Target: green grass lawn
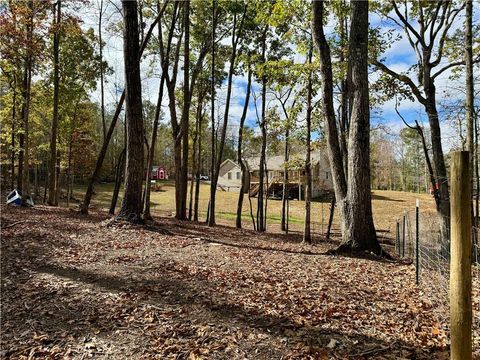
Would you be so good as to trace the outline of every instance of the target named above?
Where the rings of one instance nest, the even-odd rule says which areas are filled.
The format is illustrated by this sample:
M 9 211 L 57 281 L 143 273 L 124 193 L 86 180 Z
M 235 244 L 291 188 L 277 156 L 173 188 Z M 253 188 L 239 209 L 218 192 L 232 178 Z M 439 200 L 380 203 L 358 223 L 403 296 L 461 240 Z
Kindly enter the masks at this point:
M 377 191 L 372 191 L 374 220 L 377 230 L 392 234 L 395 228 L 395 221 L 406 211 L 414 210 L 416 197 L 420 199 L 422 211 L 432 211 L 434 207 L 433 199 L 430 195 L 400 192 L 396 191 Z M 152 214 L 159 216 L 172 216 L 175 211 L 175 192 L 174 181 L 161 181 L 161 191 L 151 192 Z M 235 222 L 238 197 L 238 192 L 227 192 L 220 189 L 217 191 L 216 212 L 217 223 L 234 226 Z M 329 202 L 323 201 L 313 201 L 312 206 L 312 229 L 314 233 L 322 233 L 326 231 L 330 206 Z M 112 183 L 98 184 L 95 189 L 95 194 L 92 200 L 92 206 L 108 211 L 110 204 L 113 187 Z M 304 201 L 290 200 L 289 211 L 289 228 L 293 231 L 302 231 L 303 227 L 304 207 Z M 268 199 L 267 220 L 267 231 L 280 231 L 281 215 L 281 200 Z M 201 221 L 205 219 L 209 200 L 210 184 L 202 183 L 200 188 L 199 207 L 199 216 Z M 248 196 L 246 196 L 243 203 L 242 218 L 244 227 L 252 229 Z M 85 187 L 79 186 L 75 188 L 75 197 L 82 199 Z M 252 209 L 255 217 L 257 198 L 252 198 Z M 335 212 L 334 223 L 334 229 L 338 230 L 339 226 L 337 214 Z M 117 210 L 121 203 L 123 188 L 122 187 L 117 206 Z M 187 206 L 190 201 L 187 197 Z

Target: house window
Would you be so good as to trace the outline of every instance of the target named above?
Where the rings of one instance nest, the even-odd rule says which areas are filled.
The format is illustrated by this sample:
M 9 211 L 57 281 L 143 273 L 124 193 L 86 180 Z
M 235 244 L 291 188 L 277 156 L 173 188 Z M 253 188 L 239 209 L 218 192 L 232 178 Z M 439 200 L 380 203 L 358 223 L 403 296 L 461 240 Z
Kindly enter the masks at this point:
M 241 172 L 236 172 L 236 178 L 238 181 L 241 177 Z
M 326 172 L 326 179 L 329 179 L 329 174 L 330 173 Z
M 231 172 L 228 172 L 228 180 L 231 180 L 232 178 L 232 176 Z

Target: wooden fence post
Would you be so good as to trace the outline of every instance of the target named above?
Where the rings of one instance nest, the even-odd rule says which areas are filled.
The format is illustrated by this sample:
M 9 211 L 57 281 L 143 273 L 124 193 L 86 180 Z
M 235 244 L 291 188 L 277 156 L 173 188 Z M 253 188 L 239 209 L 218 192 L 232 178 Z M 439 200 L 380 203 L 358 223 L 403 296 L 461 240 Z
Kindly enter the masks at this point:
M 472 360 L 472 306 L 471 291 L 472 287 L 471 278 L 471 196 L 469 159 L 469 153 L 465 151 L 453 152 L 451 171 L 451 223 L 450 288 L 450 320 L 451 342 L 451 360 Z

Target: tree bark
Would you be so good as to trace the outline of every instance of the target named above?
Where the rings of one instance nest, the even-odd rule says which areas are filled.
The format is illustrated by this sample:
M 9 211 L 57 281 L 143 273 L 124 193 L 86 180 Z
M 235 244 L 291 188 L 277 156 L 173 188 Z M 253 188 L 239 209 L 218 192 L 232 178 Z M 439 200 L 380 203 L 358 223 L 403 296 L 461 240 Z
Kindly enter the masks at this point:
M 323 1 L 314 0 L 313 3 L 313 17 L 312 24 L 314 40 L 319 53 L 320 71 L 322 76 L 321 91 L 323 95 L 321 100 L 325 121 L 325 126 L 327 142 L 327 152 L 332 173 L 332 177 L 336 198 L 339 205 L 341 215 L 342 229 L 345 227 L 344 220 L 345 218 L 342 205 L 347 193 L 347 186 L 342 154 L 340 147 L 333 103 L 333 78 L 330 48 L 325 36 L 323 28 L 323 16 L 324 12 L 323 5 Z
M 370 113 L 368 79 L 368 2 L 362 1 L 353 1 L 351 5 L 351 23 L 349 45 L 349 66 L 351 70 L 351 77 L 352 89 L 351 93 L 352 103 L 348 152 L 348 193 L 346 201 L 346 212 L 348 216 L 348 225 L 344 230 L 344 246 L 353 250 L 370 250 L 378 254 L 382 251 L 376 235 L 373 219 L 371 203 L 370 148 Z
M 178 219 L 187 220 L 187 205 L 188 179 L 189 146 L 189 114 L 191 99 L 189 83 L 190 77 L 190 0 L 185 0 L 183 5 L 184 15 L 184 32 L 185 36 L 184 43 L 184 62 L 183 99 L 183 105 L 181 125 L 182 130 L 182 158 L 181 179 L 180 183 L 181 187 L 181 203 L 180 212 L 177 217 Z
M 433 73 L 434 68 L 440 65 L 444 52 L 448 31 L 451 27 L 455 19 L 466 4 L 462 2 L 455 8 L 455 2 L 438 2 L 436 11 L 427 17 L 422 17 L 418 19 L 419 32 L 411 25 L 407 16 L 402 15 L 395 1 L 392 1 L 393 8 L 398 18 L 398 22 L 402 24 L 411 46 L 415 50 L 418 62 L 419 87 L 406 75 L 397 73 L 378 60 L 372 62 L 382 71 L 410 88 L 411 92 L 424 107 L 427 113 L 430 127 L 434 169 L 438 194 L 436 201 L 437 212 L 441 217 L 442 224 L 441 229 L 444 242 L 448 243 L 450 207 L 449 191 L 447 174 L 442 146 L 441 132 L 436 104 L 436 96 L 435 79 L 447 69 L 464 64 L 466 61 L 452 61 Z M 436 52 L 436 58 L 432 61 L 434 48 Z
M 17 93 L 17 78 L 15 74 L 12 89 L 13 94 L 12 105 L 12 112 L 11 135 L 11 166 L 10 164 L 11 170 L 11 178 L 10 187 L 13 191 L 15 184 L 15 136 L 16 120 L 17 114 L 16 116 Z
M 282 194 L 281 224 L 281 230 L 288 233 L 288 211 L 287 211 L 290 193 L 289 184 L 289 177 L 288 168 L 284 167 L 283 185 Z M 285 105 L 289 98 L 293 88 L 289 89 L 286 99 L 282 100 L 279 99 L 284 113 L 286 124 L 285 136 L 284 157 L 284 165 L 288 164 L 290 151 L 289 147 L 290 133 L 290 117 Z M 297 100 L 296 97 L 291 106 L 292 109 L 294 107 Z
M 45 204 L 47 199 L 48 181 L 49 181 L 48 177 L 49 177 L 48 171 L 48 167 L 49 165 L 47 161 L 47 165 L 46 168 L 44 172 L 46 174 L 44 184 L 43 202 L 43 204 Z
M 350 69 L 347 65 L 347 72 L 344 79 L 341 80 L 340 89 L 341 87 L 341 108 L 339 121 L 340 125 L 339 133 L 340 135 L 340 150 L 342 155 L 345 177 L 348 178 L 348 148 L 347 144 L 349 125 L 349 113 L 351 101 L 350 96 L 349 87 L 351 79 L 351 74 Z M 348 42 L 348 26 L 346 16 L 342 17 L 340 27 L 340 39 L 342 48 Z M 341 51 L 340 56 L 340 63 L 345 63 L 346 60 L 344 55 L 345 51 Z
M 103 0 L 100 0 L 99 18 L 98 22 L 99 44 L 100 69 L 100 82 L 101 104 L 101 115 L 102 121 L 103 139 L 105 142 L 107 132 L 106 125 L 105 115 L 104 94 L 104 78 L 105 74 L 103 60 L 103 53 L 102 30 L 103 6 Z
M 310 49 L 308 56 L 308 66 L 307 97 L 306 124 L 307 129 L 306 140 L 306 148 L 305 171 L 305 194 L 304 198 L 305 202 L 305 207 L 304 228 L 303 241 L 310 243 L 312 242 L 311 235 L 311 210 L 312 188 L 311 159 L 311 124 L 312 102 L 313 91 L 312 74 L 310 68 L 312 64 L 312 49 Z
M 215 81 L 215 46 L 216 14 L 215 10 L 216 6 L 216 0 L 212 0 L 212 26 L 211 49 L 211 174 L 210 179 L 211 183 L 210 190 L 210 198 L 208 206 L 207 217 L 207 222 L 209 226 L 215 225 L 215 212 L 210 210 L 215 208 L 215 191 L 212 183 L 216 176 L 215 173 L 216 152 L 215 151 L 216 147 L 215 132 Z
M 474 135 L 474 85 L 473 72 L 472 27 L 472 17 L 473 9 L 472 0 L 465 0 L 466 4 L 465 31 L 465 55 L 464 53 L 466 68 L 466 109 L 467 131 L 467 149 L 470 153 L 470 174 L 474 174 L 474 146 L 475 142 Z M 474 224 L 476 224 L 476 218 L 479 214 L 474 214 Z M 471 189 L 473 189 L 473 177 L 472 175 L 471 184 Z M 472 200 L 472 214 L 474 209 Z
M 264 212 L 264 180 L 265 174 L 264 170 L 266 166 L 265 162 L 266 160 L 267 133 L 266 128 L 266 102 L 267 80 L 266 75 L 262 73 L 261 80 L 262 85 L 261 92 L 261 121 L 260 125 L 262 142 L 261 147 L 261 151 L 259 165 L 259 190 L 257 194 L 257 231 L 261 232 L 265 232 L 265 222 L 263 218 L 267 216 Z M 266 25 L 262 35 L 262 51 L 261 60 L 262 64 L 266 64 L 266 40 L 268 28 L 268 25 Z
M 252 72 L 251 68 L 251 64 L 249 62 L 248 67 L 247 84 L 243 110 L 241 117 L 239 126 L 239 130 L 237 150 L 237 161 L 240 166 L 242 174 L 241 187 L 239 192 L 239 196 L 237 205 L 236 222 L 236 227 L 241 229 L 242 225 L 242 217 L 243 201 L 245 192 L 249 191 L 248 180 L 249 175 L 247 167 L 244 161 L 242 156 L 243 136 L 243 130 L 248 108 L 251 90 Z
M 112 195 L 111 206 L 110 204 L 109 214 L 114 215 L 115 213 L 116 206 L 120 189 L 123 175 L 125 170 L 125 158 L 126 148 L 124 148 L 121 153 L 118 159 L 116 171 L 116 176 L 115 180 L 114 191 Z
M 60 181 L 61 175 L 61 154 L 60 150 L 57 150 L 56 159 L 55 175 L 56 179 L 55 181 L 56 185 L 54 195 L 54 200 L 55 206 L 58 206 L 60 193 L 61 189 Z
M 173 34 L 173 29 L 175 22 L 175 16 L 173 16 L 171 28 L 168 35 L 166 53 L 163 52 L 163 46 L 160 46 L 160 55 L 161 59 L 162 75 L 160 83 L 156 109 L 152 133 L 151 144 L 149 150 L 147 163 L 147 167 L 144 209 L 144 220 L 151 220 L 150 207 L 151 181 L 151 172 L 153 164 L 159 120 L 161 112 L 161 107 L 163 96 L 164 86 L 167 74 L 168 73 L 169 59 Z M 159 40 L 162 36 L 162 31 L 161 22 L 158 23 Z M 160 4 L 157 2 L 157 7 L 159 14 L 161 13 Z
M 19 137 L 20 152 L 19 157 L 19 162 L 17 180 L 17 189 L 21 191 L 24 194 L 29 194 L 29 176 L 29 116 L 31 92 L 31 83 L 33 63 L 33 57 L 30 51 L 27 51 L 24 60 L 24 70 L 22 86 L 22 105 L 21 112 L 23 131 Z M 28 5 L 30 13 L 29 21 L 26 28 L 28 41 L 31 41 L 33 36 L 33 1 L 29 0 Z
M 57 184 L 56 168 L 57 142 L 57 135 L 59 119 L 59 58 L 60 34 L 61 12 L 61 0 L 58 0 L 56 7 L 55 22 L 54 20 L 55 30 L 53 41 L 54 69 L 54 76 L 53 111 L 53 115 L 51 131 L 50 148 L 50 166 L 49 170 L 50 174 L 49 178 L 48 205 L 53 206 L 58 206 L 58 201 L 55 201 Z
M 67 175 L 67 185 L 66 196 L 67 208 L 69 207 L 70 203 L 70 189 L 72 177 L 72 136 L 70 135 L 69 143 L 68 156 Z
M 479 221 L 480 199 L 479 200 L 480 180 L 479 162 L 478 141 L 478 115 L 474 113 L 475 141 L 474 153 L 475 157 L 474 167 L 475 175 L 476 192 L 475 201 L 475 219 L 474 217 L 475 226 L 478 227 Z M 478 242 L 478 239 L 475 240 Z
M 335 200 L 335 195 L 333 195 L 330 206 L 329 218 L 326 235 L 325 234 L 326 240 L 328 240 L 330 239 L 333 222 L 335 206 L 336 201 Z
M 190 190 L 189 202 L 188 219 L 191 221 L 193 217 L 194 197 L 194 189 L 197 179 L 197 174 L 199 171 L 199 163 L 198 148 L 197 144 L 199 140 L 199 124 L 202 114 L 202 107 L 201 103 L 202 101 L 200 93 L 201 93 L 201 89 L 198 89 L 198 100 L 196 112 L 195 125 L 195 131 L 193 139 L 192 169 L 191 175 Z
M 117 219 L 125 220 L 131 222 L 137 222 L 141 221 L 144 154 L 143 140 L 144 134 L 141 89 L 140 66 L 139 33 L 137 7 L 137 1 L 122 0 L 124 24 L 124 53 L 126 93 L 125 106 L 127 134 L 126 155 L 126 164 L 125 187 L 121 210 L 117 216 Z
M 94 185 L 98 179 L 107 151 L 109 143 L 114 132 L 115 127 L 122 109 L 125 98 L 125 90 L 124 90 L 119 100 L 105 139 L 100 150 L 94 170 L 88 184 L 83 203 L 80 206 L 80 212 L 85 215 L 88 214 L 88 209 L 93 195 Z M 150 39 L 156 25 L 159 21 L 165 9 L 168 2 L 165 2 L 164 5 L 154 21 L 151 25 L 145 37 L 139 52 L 139 59 L 140 59 Z
M 237 15 L 235 12 L 233 19 L 232 39 L 231 42 L 232 48 L 229 61 L 229 69 L 227 83 L 227 89 L 226 100 L 223 123 L 218 153 L 217 152 L 214 176 L 211 180 L 210 205 L 211 205 L 209 222 L 209 226 L 215 225 L 215 199 L 217 187 L 220 168 L 222 161 L 226 135 L 231 100 L 231 96 L 233 80 L 233 76 L 235 68 L 235 64 L 237 55 L 237 47 L 240 34 L 237 33 Z M 241 32 L 243 27 L 243 21 L 246 10 L 246 6 L 238 31 Z
M 200 87 L 198 90 L 198 97 L 197 102 L 198 110 L 197 114 L 198 132 L 197 134 L 198 138 L 198 148 L 196 153 L 197 157 L 196 164 L 197 162 L 195 177 L 195 192 L 193 220 L 198 222 L 199 195 L 200 189 L 200 181 L 201 169 L 200 165 L 202 154 L 201 156 L 202 144 L 202 130 L 203 108 L 203 99 L 205 95 L 204 87 Z
M 333 80 L 330 51 L 323 29 L 323 1 L 314 1 L 312 26 L 316 45 L 319 51 L 321 72 L 323 77 L 322 86 L 323 93 L 322 104 L 326 122 L 328 152 L 333 178 L 335 193 L 340 212 L 343 244 L 339 247 L 338 251 L 372 251 L 377 254 L 381 254 L 382 250 L 376 236 L 371 206 L 369 150 L 370 123 L 368 81 L 368 2 L 358 1 L 351 2 L 351 29 L 349 43 L 349 66 L 351 70 L 352 94 L 348 155 L 348 184 L 345 175 L 333 105 Z
M 287 216 L 286 211 L 286 206 L 288 201 L 289 193 L 288 180 L 289 182 L 288 170 L 285 166 L 284 171 L 283 181 L 282 198 L 281 221 L 281 230 L 286 231 Z M 289 159 L 289 146 L 290 128 L 288 123 L 285 133 L 284 159 L 284 165 L 288 163 Z
M 151 220 L 150 205 L 151 183 L 151 173 L 154 160 L 155 148 L 158 130 L 158 127 L 161 110 L 161 105 L 163 96 L 163 92 L 165 77 L 162 73 L 162 77 L 160 83 L 159 92 L 153 127 L 152 131 L 152 135 L 151 142 L 148 154 L 147 165 L 147 169 L 145 189 L 144 210 L 144 220 Z

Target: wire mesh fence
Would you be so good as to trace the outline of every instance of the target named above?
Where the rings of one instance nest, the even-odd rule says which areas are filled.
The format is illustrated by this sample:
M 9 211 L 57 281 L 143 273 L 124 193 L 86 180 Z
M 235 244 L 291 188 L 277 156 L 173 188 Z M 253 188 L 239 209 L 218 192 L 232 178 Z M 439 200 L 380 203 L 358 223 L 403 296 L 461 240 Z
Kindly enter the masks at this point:
M 438 322 L 437 326 L 449 332 L 449 289 L 450 267 L 450 254 L 449 241 L 444 239 L 450 239 L 447 228 L 442 231 L 442 220 L 435 212 L 423 212 L 417 206 L 416 210 L 407 212 L 396 222 L 396 242 L 395 246 L 396 252 L 399 257 L 412 260 L 416 270 L 416 276 L 414 280 L 432 302 L 432 308 Z M 480 356 L 480 248 L 479 244 L 480 228 L 472 226 L 472 306 L 473 310 L 472 329 L 472 343 L 475 356 Z

